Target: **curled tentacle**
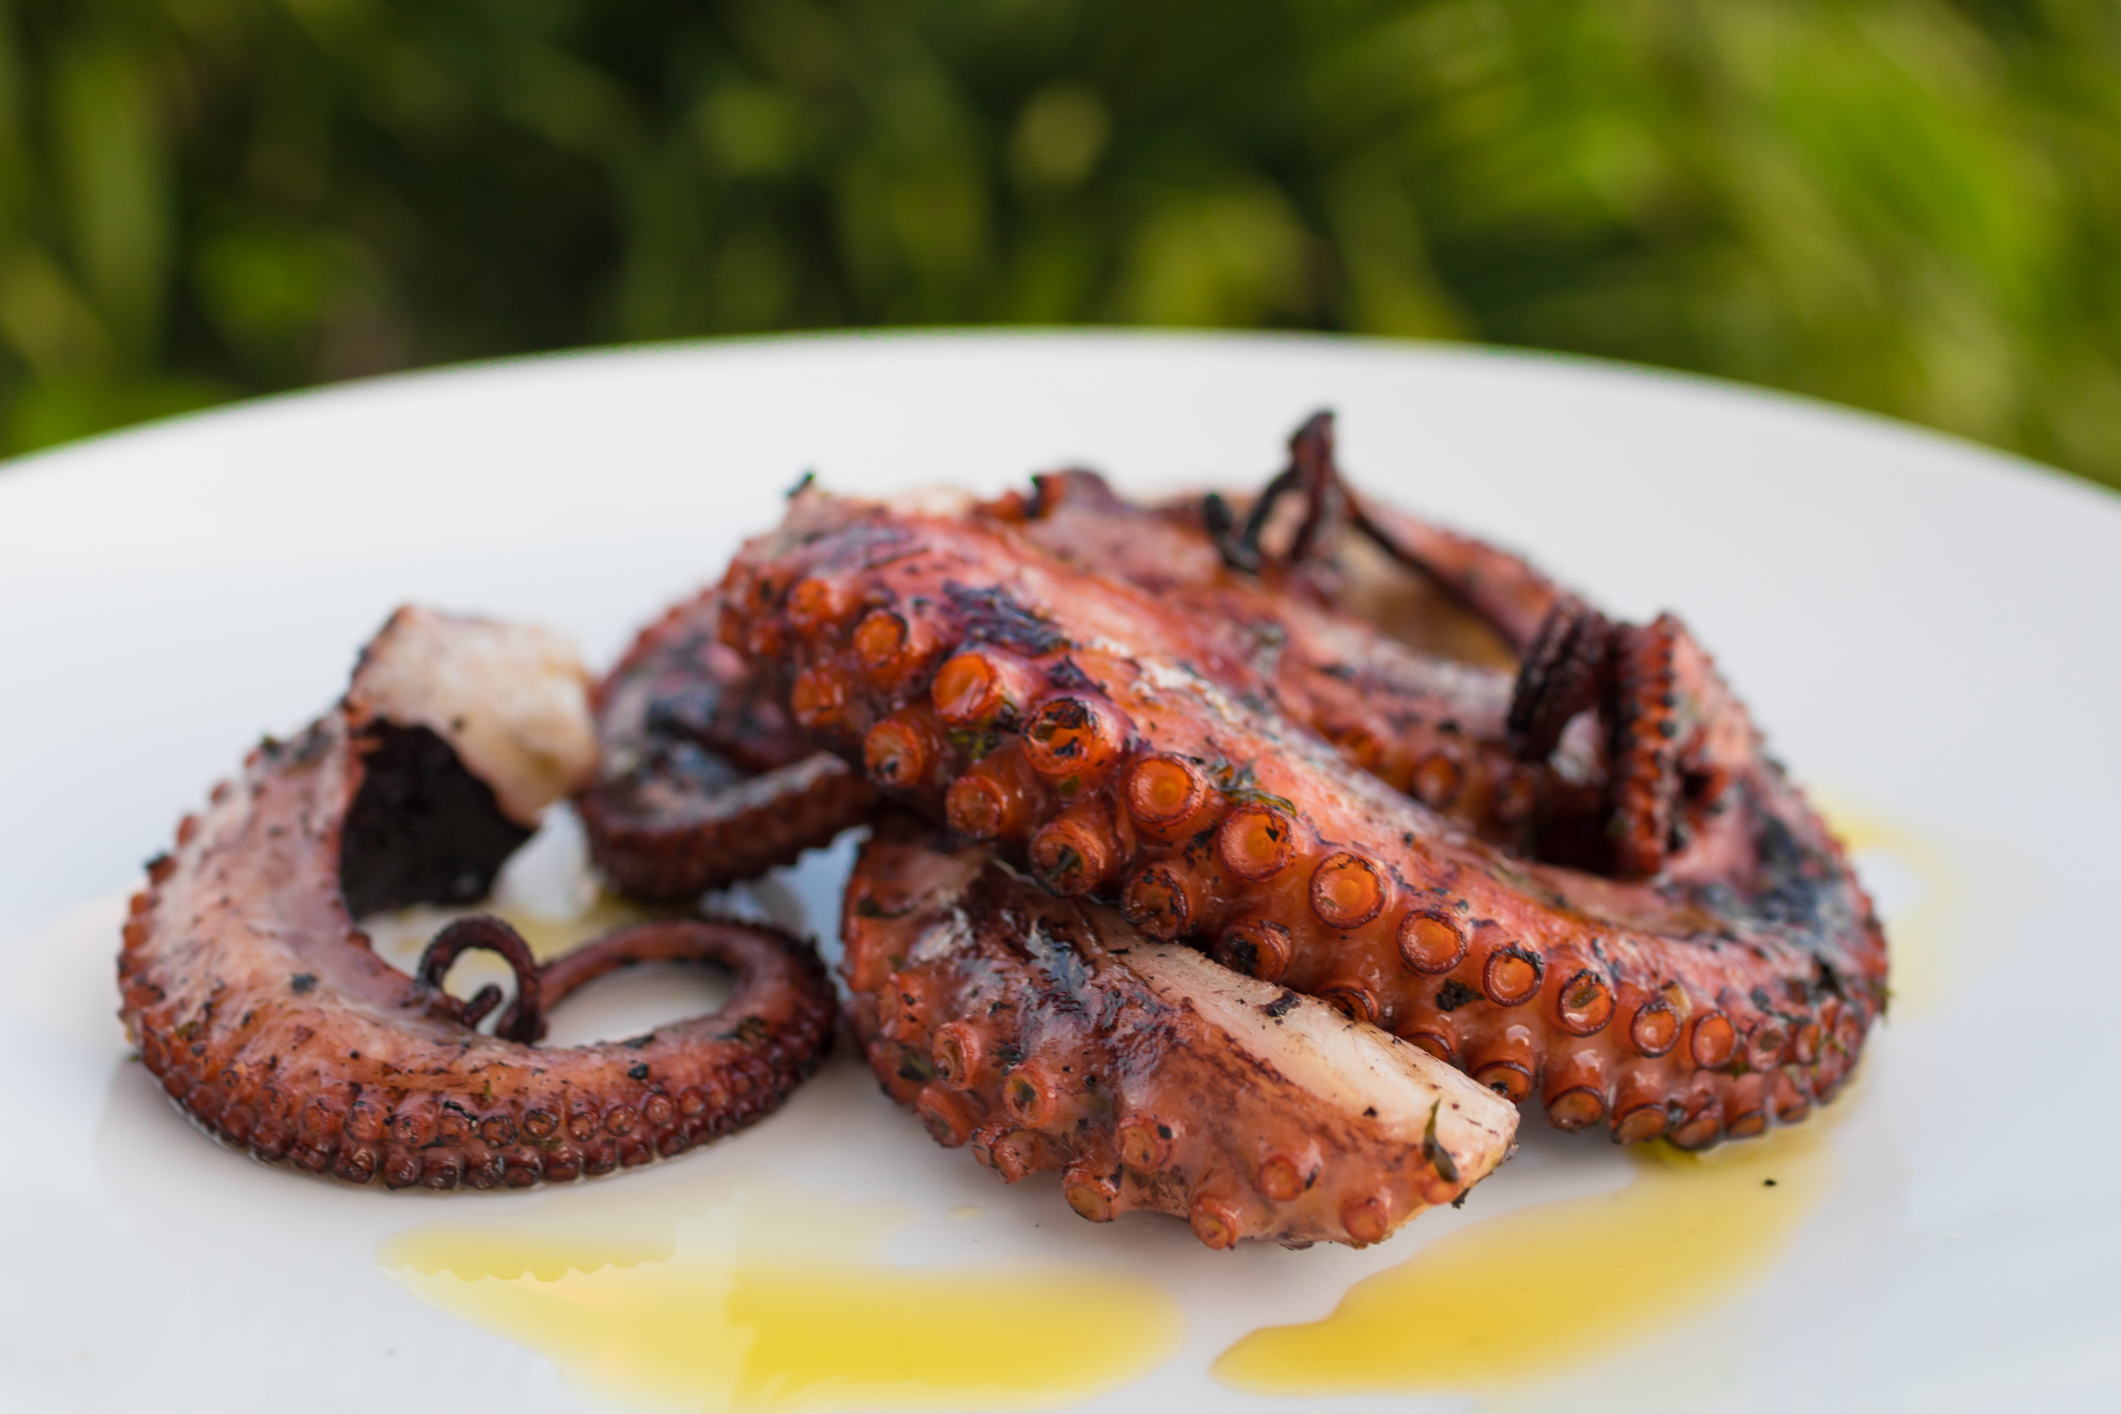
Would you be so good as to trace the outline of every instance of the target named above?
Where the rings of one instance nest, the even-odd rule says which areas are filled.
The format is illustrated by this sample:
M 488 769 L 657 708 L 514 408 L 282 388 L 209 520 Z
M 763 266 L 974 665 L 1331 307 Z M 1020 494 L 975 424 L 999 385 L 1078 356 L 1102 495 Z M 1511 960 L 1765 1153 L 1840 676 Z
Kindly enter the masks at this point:
M 1596 611 L 1572 596 L 1558 600 L 1547 615 L 1526 654 L 1514 687 L 1506 724 L 1507 744 L 1520 759 L 1539 762 L 1554 753 L 1570 720 L 1599 702 L 1601 687 L 1609 677 L 1608 663 L 1612 626 Z
M 1084 1219 L 1103 1222 L 1133 1208 L 1183 1217 L 1203 1243 L 1220 1249 L 1248 1237 L 1291 1244 L 1376 1242 L 1428 1206 L 1456 1200 L 1507 1155 L 1518 1118 L 1510 1106 L 1418 1048 L 1279 987 L 1227 971 L 1190 950 L 1146 940 L 1107 908 L 1049 897 L 978 850 L 953 850 L 922 826 L 897 816 L 880 822 L 849 883 L 843 931 L 853 1027 L 883 1088 L 917 1113 L 941 1144 L 966 1147 L 1009 1183 L 1037 1170 L 1060 1170 L 1065 1200 Z
M 644 631 L 593 696 L 601 763 L 595 780 L 575 799 L 597 864 L 622 888 L 643 898 L 684 899 L 793 861 L 804 849 L 822 845 L 865 816 L 875 797 L 862 776 L 828 754 L 816 753 L 778 705 L 756 693 L 740 657 L 718 641 L 722 605 L 711 590 L 675 607 Z M 850 610 L 819 599 L 798 602 L 791 610 L 803 626 L 821 625 Z
M 464 952 L 476 949 L 496 953 L 511 967 L 515 982 L 514 998 L 494 1031 L 498 1037 L 528 1045 L 543 1040 L 546 1028 L 538 965 L 523 937 L 504 920 L 488 915 L 478 915 L 449 923 L 424 949 L 414 974 L 418 983 L 433 994 L 429 1010 L 473 1029 L 501 1000 L 500 988 L 490 983 L 471 998 L 460 1001 L 443 990 L 443 981 L 452 965 Z
M 1673 656 L 1680 626 L 1668 615 L 1646 628 L 1624 627 L 1614 636 L 1608 690 L 1611 739 L 1608 749 L 1612 811 L 1610 834 L 1615 871 L 1625 878 L 1647 878 L 1661 871 L 1670 851 L 1681 780 L 1678 737 L 1680 700 Z
M 235 1148 L 355 1182 L 442 1189 L 566 1181 L 675 1154 L 768 1112 L 811 1070 L 830 1042 L 835 1004 L 829 981 L 808 949 L 768 929 L 734 939 L 727 924 L 661 924 L 615 936 L 534 973 L 520 939 L 492 919 L 456 923 L 428 948 L 416 979 L 385 964 L 355 925 L 346 881 L 360 879 L 370 908 L 477 896 L 544 806 L 581 785 L 594 761 L 583 674 L 561 644 L 538 632 L 402 609 L 368 648 L 345 699 L 293 741 L 263 743 L 202 813 L 183 821 L 174 851 L 150 864 L 148 888 L 134 898 L 119 959 L 122 1017 L 149 1071 L 200 1124 Z M 678 935 L 695 951 L 751 970 L 728 1006 L 627 1041 L 551 1049 L 526 1044 L 547 1008 L 600 969 L 678 949 Z M 451 961 L 471 946 L 499 951 L 517 972 L 519 993 L 497 1037 L 471 1029 L 494 999 L 455 1002 L 438 989 Z
M 1351 513 L 1350 499 L 1335 462 L 1334 417 L 1328 410 L 1313 414 L 1290 438 L 1290 463 L 1304 498 L 1304 514 L 1290 543 L 1288 559 L 1299 563 L 1311 558 L 1340 539 Z
M 1348 521 L 1350 508 L 1346 488 L 1336 468 L 1334 452 L 1334 417 L 1330 411 L 1321 411 L 1310 416 L 1289 439 L 1290 464 L 1266 484 L 1234 539 L 1224 538 L 1224 558 L 1232 568 L 1256 571 L 1269 559 L 1291 566 L 1310 560 L 1338 541 Z M 1273 555 L 1263 544 L 1268 527 L 1285 496 L 1293 494 L 1301 499 L 1301 516 L 1284 553 Z

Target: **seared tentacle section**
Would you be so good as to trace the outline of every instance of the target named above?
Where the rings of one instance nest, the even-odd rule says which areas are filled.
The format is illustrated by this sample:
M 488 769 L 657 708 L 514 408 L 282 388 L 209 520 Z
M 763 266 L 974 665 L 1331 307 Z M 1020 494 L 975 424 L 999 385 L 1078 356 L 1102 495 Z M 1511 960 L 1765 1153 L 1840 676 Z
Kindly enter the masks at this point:
M 793 861 L 805 849 L 822 845 L 866 816 L 875 795 L 861 774 L 807 744 L 777 705 L 756 693 L 742 660 L 718 642 L 720 599 L 711 590 L 675 607 L 644 631 L 593 695 L 600 762 L 596 780 L 575 799 L 595 858 L 604 872 L 627 892 L 653 899 L 684 899 Z M 794 605 L 798 615 L 830 616 L 832 605 Z
M 1192 942 L 1253 973 L 1377 1023 L 1512 1097 L 1539 1097 L 1565 1128 L 1608 1123 L 1617 1137 L 1701 1144 L 1800 1114 L 1837 1090 L 1884 998 L 1885 951 L 1874 916 L 1831 837 L 1759 746 L 1751 726 L 1691 641 L 1671 624 L 1644 632 L 1648 675 L 1620 680 L 1621 754 L 1645 732 L 1670 746 L 1614 774 L 1625 789 L 1648 782 L 1646 819 L 1664 821 L 1662 870 L 1641 884 L 1536 861 L 1482 838 L 1361 770 L 1319 733 L 1279 660 L 1237 652 L 1231 621 L 1191 591 L 1155 590 L 1043 548 L 1020 507 L 938 509 L 843 501 L 812 492 L 798 497 L 785 528 L 747 548 L 731 571 L 726 630 L 816 740 L 857 761 L 869 732 L 907 709 L 930 708 L 949 726 L 917 778 L 893 778 L 895 796 L 970 838 L 990 841 L 1052 891 L 1116 901 L 1147 935 Z M 906 649 L 881 668 L 850 632 L 804 632 L 787 607 L 806 584 L 898 619 Z M 1506 757 L 1507 680 L 1489 703 L 1493 754 Z M 1005 683 L 996 693 L 960 691 L 966 683 Z M 1612 781 L 1580 786 L 1602 801 Z M 979 667 L 938 672 L 971 654 Z
M 290 743 L 269 741 L 251 754 L 241 780 L 216 788 L 210 808 L 183 821 L 175 850 L 150 866 L 149 887 L 134 898 L 119 960 L 123 1019 L 147 1066 L 178 1104 L 223 1141 L 261 1157 L 357 1182 L 445 1189 L 565 1181 L 676 1154 L 769 1112 L 815 1065 L 833 1033 L 831 985 L 808 948 L 771 930 L 722 923 L 663 923 L 624 931 L 529 975 L 519 938 L 492 920 L 454 924 L 415 980 L 384 963 L 355 926 L 341 878 L 368 879 L 370 907 L 476 895 L 543 806 L 581 784 L 593 759 L 582 672 L 562 646 L 538 633 L 402 609 L 367 651 L 345 700 Z M 482 1034 L 464 1024 L 492 1006 L 489 996 L 459 1003 L 437 985 L 462 946 L 489 946 L 512 958 L 525 985 L 502 1025 L 520 1037 L 536 1032 L 540 1009 L 609 967 L 660 956 L 718 962 L 738 972 L 737 992 L 722 1009 L 626 1041 L 555 1050 Z M 386 819 L 379 801 L 407 810 L 390 869 L 368 856 L 389 842 L 352 833 L 350 814 Z M 402 842 L 501 841 L 500 847 L 459 853 L 446 877 Z M 447 828 L 483 813 L 484 829 Z M 395 749 L 417 733 L 418 750 Z
M 1528 649 L 1515 684 L 1506 723 L 1507 741 L 1512 751 L 1526 760 L 1542 760 L 1554 752 L 1571 720 L 1598 702 L 1601 684 L 1608 680 L 1613 627 L 1604 617 L 1579 600 L 1571 597 L 1559 600 L 1547 614 Z
M 1646 878 L 1660 872 L 1673 845 L 1680 784 L 1680 694 L 1674 658 L 1683 629 L 1668 615 L 1646 628 L 1626 627 L 1615 632 L 1609 658 L 1609 793 L 1613 811 L 1609 826 L 1614 872 L 1625 878 Z
M 1143 938 L 1108 908 L 1050 897 L 974 848 L 953 851 L 922 825 L 892 816 L 865 848 L 848 890 L 843 931 L 853 1025 L 885 1090 L 918 1113 L 940 1143 L 966 1146 L 1009 1183 L 1037 1169 L 1060 1170 L 1068 1204 L 1092 1222 L 1138 1208 L 1181 1216 L 1211 1248 L 1254 1237 L 1288 1244 L 1376 1242 L 1426 1207 L 1458 1198 L 1508 1154 L 1517 1116 L 1508 1104 L 1413 1046 L 1285 989 L 1225 970 L 1191 950 Z
M 1350 762 L 1479 834 L 1520 853 L 1544 854 L 1550 838 L 1563 856 L 1579 853 L 1583 836 L 1597 837 L 1605 809 L 1600 793 L 1579 783 L 1594 764 L 1576 754 L 1523 756 L 1506 744 L 1514 678 L 1502 668 L 1461 660 L 1460 651 L 1507 661 L 1487 627 L 1423 589 L 1424 582 L 1346 542 L 1305 561 L 1278 554 L 1256 556 L 1257 573 L 1232 569 L 1193 501 L 1154 510 L 1127 504 L 1091 472 L 1074 471 L 1039 478 L 1035 503 L 998 502 L 975 513 L 1011 527 L 1038 550 L 1086 574 L 1123 581 L 1186 619 L 1188 663 L 1229 692 L 1269 691 L 1278 710 L 1324 737 Z M 1298 540 L 1313 519 L 1330 526 L 1333 518 L 1321 512 L 1290 532 Z M 1389 622 L 1369 623 L 1345 603 Z

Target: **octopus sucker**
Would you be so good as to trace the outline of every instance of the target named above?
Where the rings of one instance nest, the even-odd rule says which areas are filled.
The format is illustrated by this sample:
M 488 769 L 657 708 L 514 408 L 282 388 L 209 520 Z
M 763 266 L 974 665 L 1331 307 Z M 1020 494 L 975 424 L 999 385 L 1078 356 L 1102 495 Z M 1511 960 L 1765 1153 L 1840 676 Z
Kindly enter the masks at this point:
M 1054 896 L 977 846 L 967 847 L 906 816 L 882 818 L 859 858 L 845 898 L 843 970 L 854 1031 L 880 1083 L 947 1145 L 964 1146 L 1008 1183 L 1040 1170 L 1060 1171 L 1064 1198 L 1080 1217 L 1102 1223 L 1134 1208 L 1179 1216 L 1210 1248 L 1240 1241 L 1375 1243 L 1427 1207 L 1458 1199 L 1509 1154 L 1518 1117 L 1509 1103 L 1418 1048 L 1307 997 L 1226 969 L 1187 948 L 1148 939 L 1109 906 Z
M 682 919 L 622 930 L 541 967 L 498 919 L 463 919 L 433 942 L 416 978 L 385 964 L 356 925 L 358 910 L 476 899 L 546 806 L 585 785 L 595 761 L 586 676 L 565 645 L 541 630 L 399 610 L 364 652 L 343 700 L 291 741 L 266 740 L 150 867 L 148 886 L 132 900 L 118 963 L 122 1018 L 147 1067 L 180 1106 L 213 1135 L 264 1160 L 387 1188 L 486 1188 L 571 1180 L 672 1156 L 771 1111 L 816 1065 L 831 1041 L 837 1004 L 828 977 L 807 946 L 769 927 Z M 543 1010 L 609 969 L 652 959 L 712 963 L 735 971 L 736 991 L 722 1008 L 627 1040 L 572 1048 L 539 1047 Z M 518 976 L 517 994 L 492 1036 L 474 1027 L 500 1000 L 496 991 L 462 1001 L 439 989 L 454 955 L 474 946 L 502 953 Z
M 1039 478 L 1032 495 L 942 507 L 798 494 L 782 527 L 744 547 L 725 580 L 724 642 L 746 649 L 759 691 L 789 701 L 812 741 L 859 766 L 869 733 L 912 710 L 961 724 L 925 740 L 919 772 L 872 773 L 885 799 L 987 846 L 1051 894 L 1114 906 L 1133 927 L 1387 1030 L 1511 1099 L 1542 1105 L 1557 1126 L 1699 1147 L 1797 1118 L 1835 1092 L 1884 1002 L 1885 942 L 1837 844 L 1785 776 L 1705 652 L 1673 617 L 1637 626 L 1612 620 L 1508 553 L 1373 506 L 1341 482 L 1316 421 L 1240 529 L 1235 500 L 1132 507 L 1085 471 Z M 1352 528 L 1390 548 L 1361 572 L 1433 582 L 1513 655 L 1506 664 L 1441 656 L 1432 622 L 1388 623 L 1333 538 Z M 902 622 L 922 656 L 882 671 L 847 629 L 800 633 L 784 606 L 794 584 Z M 969 1123 L 958 1100 L 929 1103 L 953 1134 Z M 1302 512 L 1297 527 L 1269 503 L 1278 495 Z

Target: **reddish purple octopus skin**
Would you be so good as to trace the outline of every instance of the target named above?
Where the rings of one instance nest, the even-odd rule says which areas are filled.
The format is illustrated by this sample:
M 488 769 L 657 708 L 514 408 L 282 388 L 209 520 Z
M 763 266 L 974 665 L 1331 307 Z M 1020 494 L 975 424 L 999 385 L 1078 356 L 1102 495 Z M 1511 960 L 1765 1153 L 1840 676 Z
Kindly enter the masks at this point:
M 1291 465 L 1252 507 L 1262 530 L 1271 522 L 1277 493 L 1302 495 L 1306 514 L 1279 555 L 1259 539 L 1216 538 L 1204 513 L 1220 496 L 1141 508 L 1118 498 L 1095 473 L 1072 471 L 1036 478 L 1033 499 L 996 503 L 1039 548 L 1084 571 L 1114 577 L 1185 610 L 1197 630 L 1217 635 L 1224 653 L 1257 668 L 1279 710 L 1327 739 L 1352 763 L 1514 854 L 1642 879 L 1661 868 L 1673 831 L 1690 829 L 1715 806 L 1702 775 L 1682 799 L 1680 759 L 1700 757 L 1706 734 L 1667 750 L 1658 700 L 1670 684 L 1643 680 L 1627 693 L 1628 667 L 1645 653 L 1669 652 L 1680 627 L 1669 617 L 1645 628 L 1610 622 L 1515 555 L 1371 502 L 1346 487 L 1334 462 L 1332 417 L 1310 418 L 1291 439 Z M 1609 740 L 1563 739 L 1570 718 L 1599 706 Z M 1635 769 L 1601 772 L 1600 752 Z
M 1183 1217 L 1203 1244 L 1222 1249 L 1248 1238 L 1305 1247 L 1318 1240 L 1368 1246 L 1432 1205 L 1456 1201 L 1508 1155 L 1518 1118 L 1514 1106 L 1417 1048 L 1305 997 L 1231 972 L 1185 948 L 1144 939 L 1109 907 L 1050 895 L 976 846 L 951 846 L 933 827 L 895 813 L 879 819 L 845 892 L 842 969 L 853 1030 L 885 1092 L 916 1111 L 940 1144 L 965 1148 L 1010 1184 L 1037 1170 L 1059 1170 L 1066 1201 L 1084 1219 L 1104 1223 L 1131 1209 Z
M 680 901 L 789 863 L 864 819 L 876 802 L 873 789 L 860 773 L 810 746 L 778 706 L 754 693 L 744 662 L 719 641 L 720 597 L 710 590 L 674 607 L 642 632 L 592 696 L 600 759 L 596 779 L 574 799 L 597 865 L 617 886 L 641 898 Z
M 122 1019 L 146 1066 L 181 1109 L 217 1139 L 266 1161 L 390 1188 L 518 1187 L 577 1179 L 676 1155 L 763 1116 L 814 1068 L 831 1042 L 837 1005 L 828 977 L 808 947 L 772 929 L 712 920 L 675 920 L 624 929 L 531 971 L 528 950 L 499 920 L 470 920 L 445 931 L 428 952 L 437 974 L 466 942 L 513 954 L 520 989 L 502 1024 L 517 1040 L 473 1029 L 498 993 L 464 1002 L 383 962 L 356 926 L 348 891 L 378 907 L 482 893 L 502 855 L 523 837 L 520 798 L 469 771 L 441 730 L 392 716 L 363 685 L 371 671 L 396 666 L 394 651 L 369 647 L 346 699 L 296 738 L 255 748 L 240 778 L 217 786 L 207 809 L 182 821 L 173 851 L 150 863 L 148 886 L 132 898 L 118 963 Z M 612 968 L 659 960 L 716 962 L 737 972 L 736 992 L 721 1009 L 628 1040 L 569 1048 L 537 1047 L 541 1009 Z M 422 631 L 446 640 L 468 622 L 400 610 L 377 644 Z M 446 852 L 484 829 L 491 847 L 482 858 Z M 418 848 L 404 853 L 406 840 L 443 850 L 442 868 Z
M 1522 756 L 1509 748 L 1507 722 L 1514 701 L 1508 637 L 1451 607 L 1444 593 L 1402 601 L 1390 610 L 1415 647 L 1340 608 L 1340 600 L 1377 595 L 1378 566 L 1351 575 L 1328 563 L 1263 560 L 1256 573 L 1232 574 L 1200 523 L 1198 499 L 1151 509 L 1121 501 L 1096 474 L 1077 471 L 1039 478 L 1034 514 L 1021 518 L 1021 534 L 1039 549 L 1087 573 L 1112 576 L 1181 610 L 1220 650 L 1202 669 L 1233 691 L 1248 691 L 1263 680 L 1279 710 L 1328 740 L 1351 763 L 1506 849 L 1569 863 L 1604 857 L 1603 792 L 1580 782 L 1582 763 Z M 1400 575 L 1403 588 L 1424 588 L 1426 580 Z M 1217 660 L 1253 670 L 1217 673 Z
M 1387 661 L 1379 629 L 1338 608 L 1328 591 L 1303 598 L 1225 564 L 1210 531 L 1167 516 L 1170 544 L 1130 558 L 1158 566 L 1159 583 L 1135 584 L 1107 550 L 1058 551 L 1041 540 L 1042 490 L 1031 498 L 898 505 L 800 493 L 780 529 L 746 546 L 726 577 L 724 635 L 815 741 L 863 768 L 888 798 L 997 849 L 1054 893 L 1111 900 L 1149 937 L 1190 941 L 1236 969 L 1334 1004 L 1432 1052 L 1513 1099 L 1537 1098 L 1554 1124 L 1699 1147 L 1795 1121 L 1839 1090 L 1885 1000 L 1885 940 L 1835 841 L 1783 775 L 1704 654 L 1674 619 L 1635 629 L 1588 616 L 1591 708 L 1546 765 L 1558 798 L 1571 788 L 1569 753 L 1586 769 L 1612 846 L 1597 872 L 1512 851 L 1477 813 L 1446 813 L 1366 772 L 1311 721 L 1336 661 Z M 1522 652 L 1566 602 L 1522 562 L 1457 536 L 1439 577 L 1508 589 L 1489 619 Z M 1524 749 L 1511 741 L 1512 694 L 1529 690 L 1494 672 L 1467 677 L 1457 743 L 1475 765 Z M 1420 524 L 1353 503 L 1394 537 Z M 1383 692 L 1339 700 L 1374 715 L 1391 709 Z M 1449 699 L 1448 680 L 1432 672 L 1422 690 Z M 1265 624 L 1271 653 L 1243 636 Z M 1424 719 L 1414 733 L 1455 735 Z

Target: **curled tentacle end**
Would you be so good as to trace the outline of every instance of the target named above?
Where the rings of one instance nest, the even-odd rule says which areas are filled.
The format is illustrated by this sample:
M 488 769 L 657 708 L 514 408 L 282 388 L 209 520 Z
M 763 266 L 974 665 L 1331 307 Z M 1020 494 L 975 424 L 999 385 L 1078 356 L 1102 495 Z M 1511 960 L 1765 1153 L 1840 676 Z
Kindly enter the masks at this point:
M 220 1140 L 265 1160 L 394 1188 L 514 1187 L 604 1173 L 679 1153 L 766 1114 L 810 1071 L 829 1044 L 836 1007 L 830 984 L 808 947 L 770 931 L 723 923 L 648 924 L 535 970 L 523 941 L 498 920 L 470 918 L 443 930 L 412 978 L 383 963 L 353 924 L 359 911 L 476 897 L 543 805 L 580 786 L 588 767 L 586 677 L 548 634 L 406 609 L 367 647 L 344 699 L 292 742 L 269 741 L 250 756 L 240 788 L 217 789 L 207 809 L 182 823 L 174 851 L 156 860 L 125 924 L 119 967 L 123 1017 L 148 1067 L 175 1101 Z M 532 1048 L 544 1010 L 595 974 L 652 957 L 718 961 L 738 968 L 738 992 L 723 1009 L 625 1041 L 562 1049 Z M 494 989 L 462 1002 L 439 990 L 450 962 L 470 947 L 500 952 L 518 975 L 518 996 L 493 1037 L 472 1028 L 499 1000 Z

